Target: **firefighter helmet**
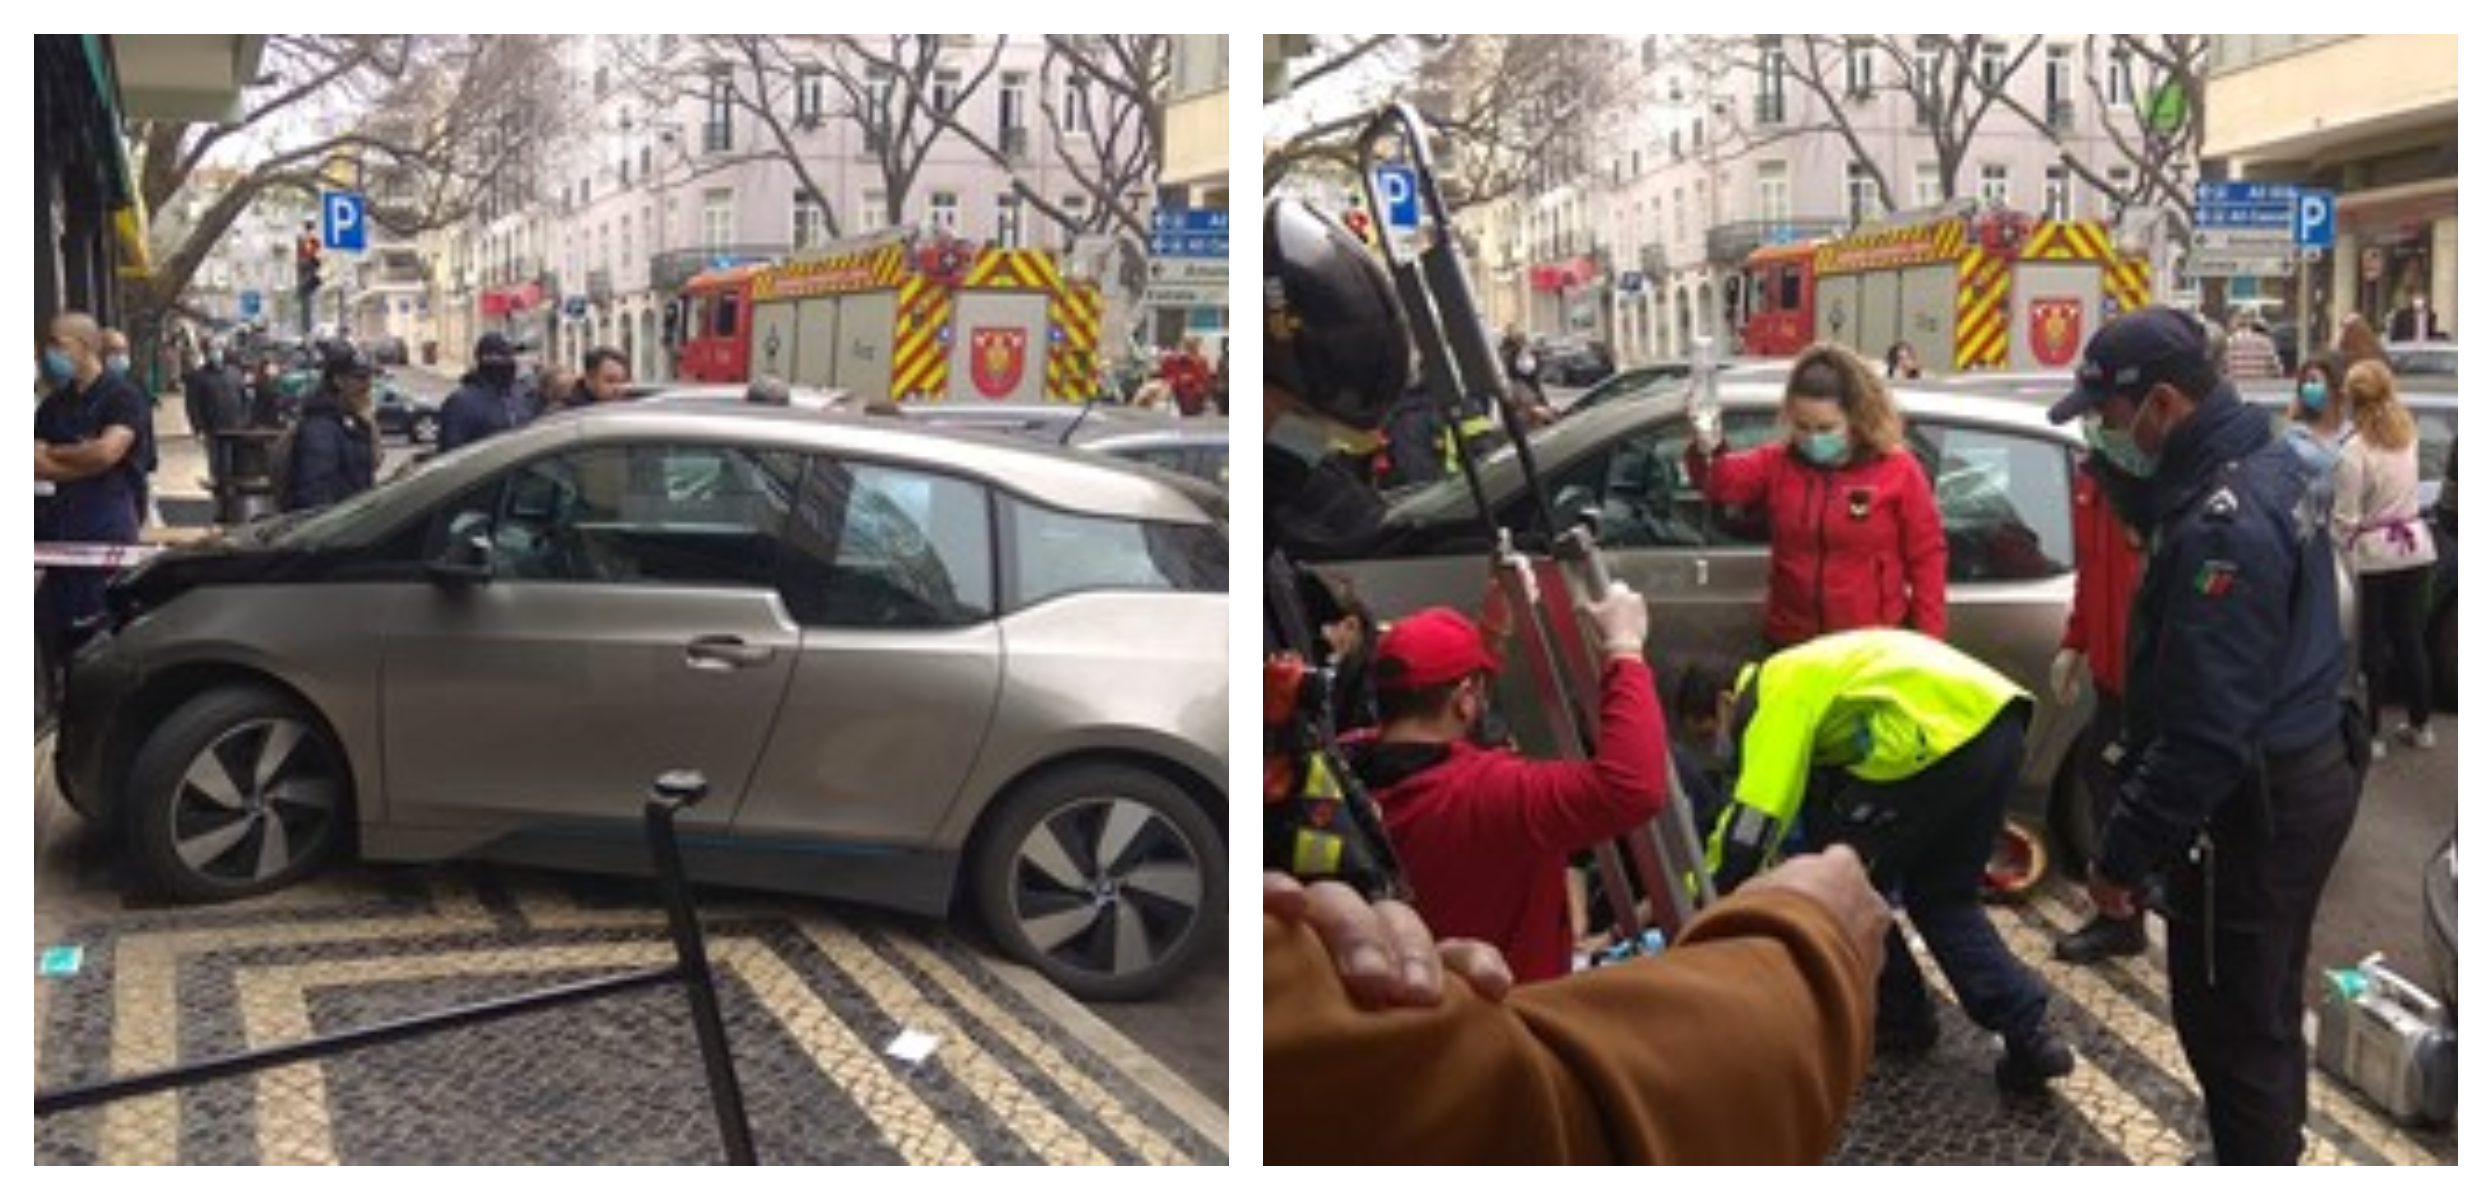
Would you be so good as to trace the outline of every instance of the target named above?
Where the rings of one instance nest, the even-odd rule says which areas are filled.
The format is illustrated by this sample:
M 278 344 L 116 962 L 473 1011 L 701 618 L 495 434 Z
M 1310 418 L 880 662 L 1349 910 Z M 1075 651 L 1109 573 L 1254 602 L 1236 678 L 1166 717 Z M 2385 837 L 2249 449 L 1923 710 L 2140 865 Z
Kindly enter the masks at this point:
M 1301 201 L 1278 198 L 1267 203 L 1264 220 L 1264 307 L 1266 383 L 1284 390 L 1332 420 L 1362 431 L 1375 429 L 1407 385 L 1410 353 L 1409 334 L 1384 271 L 1353 234 Z

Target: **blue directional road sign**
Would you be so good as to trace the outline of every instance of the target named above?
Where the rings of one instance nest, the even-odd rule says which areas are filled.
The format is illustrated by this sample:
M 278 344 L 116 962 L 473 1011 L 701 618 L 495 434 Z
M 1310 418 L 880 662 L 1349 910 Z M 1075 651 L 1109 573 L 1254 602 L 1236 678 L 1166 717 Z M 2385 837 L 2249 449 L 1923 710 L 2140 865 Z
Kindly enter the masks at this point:
M 366 199 L 360 192 L 323 192 L 321 198 L 321 231 L 323 244 L 329 249 L 361 253 L 366 247 L 365 219 Z
M 1385 224 L 1392 229 L 1415 230 L 1419 224 L 1419 203 L 1416 191 L 1417 182 L 1415 169 L 1408 167 L 1387 164 L 1376 167 L 1377 190 L 1383 201 Z
M 1162 209 L 1154 213 L 1151 252 L 1154 257 L 1171 258 L 1226 258 L 1228 254 L 1228 212 L 1224 209 Z

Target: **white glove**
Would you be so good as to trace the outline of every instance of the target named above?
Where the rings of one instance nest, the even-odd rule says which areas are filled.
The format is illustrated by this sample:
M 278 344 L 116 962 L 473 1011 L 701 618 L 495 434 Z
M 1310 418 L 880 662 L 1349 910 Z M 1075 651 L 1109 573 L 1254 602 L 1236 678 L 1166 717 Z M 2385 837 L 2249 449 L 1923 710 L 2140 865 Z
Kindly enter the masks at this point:
M 2050 678 L 2053 694 L 2062 706 L 2074 703 L 2078 693 L 2080 682 L 2080 667 L 2084 657 L 2074 648 L 2062 648 L 2055 653 L 2050 665 Z
M 1700 456 L 1711 457 L 1721 448 L 1722 442 L 1719 414 L 1700 414 L 1691 418 L 1691 439 L 1695 450 Z
M 1601 635 L 1604 652 L 1613 655 L 1641 655 L 1649 629 L 1649 609 L 1643 597 L 1622 582 L 1613 581 L 1607 596 L 1585 607 L 1585 614 Z

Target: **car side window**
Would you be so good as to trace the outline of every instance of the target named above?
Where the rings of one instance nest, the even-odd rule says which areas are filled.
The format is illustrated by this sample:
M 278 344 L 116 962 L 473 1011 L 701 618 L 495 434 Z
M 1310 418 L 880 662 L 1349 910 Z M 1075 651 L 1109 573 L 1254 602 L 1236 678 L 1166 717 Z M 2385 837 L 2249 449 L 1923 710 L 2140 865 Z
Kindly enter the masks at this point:
M 1227 588 L 1226 539 L 1212 526 L 1182 525 L 1070 513 L 1014 498 L 1006 502 L 1012 549 L 1013 606 L 1032 605 L 1055 597 L 1091 591 L 1151 591 L 1220 592 Z
M 508 580 L 768 588 L 775 547 L 791 506 L 799 461 L 794 456 L 719 446 L 647 444 L 593 448 L 531 460 L 445 507 L 436 544 L 481 533 L 487 538 L 494 577 Z
M 1689 434 L 1685 421 L 1674 420 L 1659 426 L 1643 428 L 1611 444 L 1604 453 L 1591 454 L 1572 464 L 1549 483 L 1558 520 L 1570 523 L 1586 510 L 1598 512 L 1598 533 L 1604 545 L 1614 548 L 1689 547 L 1703 544 L 1700 507 L 1682 458 Z
M 991 618 L 995 610 L 992 519 L 987 488 L 954 477 L 902 467 L 821 458 L 806 471 L 780 564 L 778 584 L 791 614 L 803 625 L 859 628 L 937 628 L 962 626 Z
M 1948 548 L 1947 577 L 1951 583 L 2045 579 L 2070 571 L 2074 553 L 2070 452 L 2056 442 L 1961 426 L 1931 426 L 1915 425 L 1930 441 L 1915 440 L 1916 455 L 1924 443 L 1934 446 L 1935 466 L 1930 472 Z

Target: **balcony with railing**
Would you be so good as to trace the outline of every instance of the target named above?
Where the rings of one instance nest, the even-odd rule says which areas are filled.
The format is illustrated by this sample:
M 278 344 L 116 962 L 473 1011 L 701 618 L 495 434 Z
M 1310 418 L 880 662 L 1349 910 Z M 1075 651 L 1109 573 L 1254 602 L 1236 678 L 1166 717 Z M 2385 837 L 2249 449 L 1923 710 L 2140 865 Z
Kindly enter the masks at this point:
M 1821 216 L 1739 221 L 1716 225 L 1707 231 L 1706 246 L 1708 260 L 1717 264 L 1737 264 L 1761 246 L 1783 244 L 1839 234 L 1851 226 L 1846 218 Z

